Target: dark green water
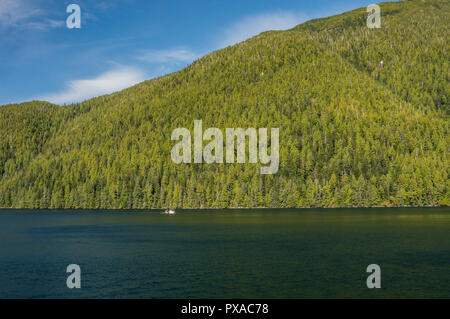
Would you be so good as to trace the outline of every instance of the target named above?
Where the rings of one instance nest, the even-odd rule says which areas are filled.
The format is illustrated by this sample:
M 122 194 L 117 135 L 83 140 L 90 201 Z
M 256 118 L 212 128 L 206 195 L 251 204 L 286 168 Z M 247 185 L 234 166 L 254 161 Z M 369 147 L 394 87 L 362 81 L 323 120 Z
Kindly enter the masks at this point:
M 396 209 L 354 209 L 181 211 L 172 216 L 151 212 L 135 211 L 60 211 L 0 210 L 0 298 L 202 298 L 383 298 L 387 297 L 450 298 L 450 213 L 448 208 L 400 208 Z M 66 266 L 77 263 L 81 268 L 81 289 L 68 289 L 66 285 Z M 368 289 L 366 285 L 366 266 L 377 263 L 381 268 L 381 289 Z

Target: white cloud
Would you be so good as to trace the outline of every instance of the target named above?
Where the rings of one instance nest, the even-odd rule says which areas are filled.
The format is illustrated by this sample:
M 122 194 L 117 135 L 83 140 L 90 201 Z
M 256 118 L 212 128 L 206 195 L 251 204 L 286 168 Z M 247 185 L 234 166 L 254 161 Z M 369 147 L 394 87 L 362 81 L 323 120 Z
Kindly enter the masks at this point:
M 101 74 L 99 76 L 89 79 L 79 79 L 70 81 L 67 85 L 66 89 L 60 92 L 37 98 L 37 100 L 43 100 L 58 104 L 78 102 L 94 97 L 118 91 L 136 84 L 145 80 L 145 76 L 144 73 L 137 69 L 128 67 L 122 67 L 117 69 L 111 70 Z
M 174 63 L 181 62 L 188 63 L 192 62 L 200 56 L 189 49 L 183 48 L 172 48 L 174 49 L 158 50 L 151 50 L 143 51 L 135 58 L 141 61 L 153 63 Z
M 284 30 L 289 29 L 307 20 L 307 17 L 303 14 L 290 11 L 278 11 L 276 12 L 259 14 L 248 16 L 235 23 L 223 31 L 222 39 L 220 42 L 220 47 L 224 47 L 238 43 L 258 34 L 265 31 L 274 30 Z
M 54 19 L 48 18 L 48 12 L 42 9 L 42 5 L 39 1 L 21 0 L 0 0 L 0 28 L 5 27 L 13 27 L 32 28 L 41 30 L 64 26 L 64 21 L 59 21 Z
M 110 0 L 108 1 L 103 1 L 97 2 L 95 3 L 95 7 L 96 7 L 103 10 L 108 10 L 116 7 L 117 6 L 117 2 L 114 2 Z
M 35 10 L 26 9 L 26 6 L 23 0 L 2 0 L 0 3 L 0 26 L 11 26 L 15 25 L 19 22 L 25 20 L 34 15 L 38 14 L 39 12 Z
M 27 27 L 30 28 L 42 30 L 48 30 L 46 29 L 61 27 L 65 25 L 64 21 L 51 19 L 45 19 L 41 21 L 30 21 L 27 23 Z

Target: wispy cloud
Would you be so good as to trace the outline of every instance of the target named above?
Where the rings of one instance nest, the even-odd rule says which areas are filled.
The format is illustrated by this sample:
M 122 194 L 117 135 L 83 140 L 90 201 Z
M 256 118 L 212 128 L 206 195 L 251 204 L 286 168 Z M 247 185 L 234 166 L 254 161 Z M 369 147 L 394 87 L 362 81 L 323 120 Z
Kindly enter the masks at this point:
M 41 21 L 31 21 L 27 22 L 26 26 L 29 28 L 31 28 L 41 30 L 46 30 L 52 28 L 56 28 L 64 26 L 64 21 L 52 19 L 45 19 Z
M 46 30 L 52 28 L 60 27 L 64 25 L 64 21 L 51 18 L 52 13 L 44 9 L 44 5 L 41 1 L 21 0 L 0 0 L 0 28 L 31 28 L 39 30 Z
M 289 11 L 278 11 L 271 13 L 265 13 L 248 16 L 226 28 L 223 32 L 220 47 L 224 47 L 238 43 L 258 34 L 265 31 L 274 30 L 284 30 L 289 29 L 307 20 L 307 16 L 301 13 Z
M 26 20 L 35 15 L 39 14 L 39 9 L 26 9 L 26 3 L 21 0 L 2 0 L 0 3 L 0 26 L 12 26 L 16 25 L 20 22 Z
M 177 63 L 179 62 L 188 63 L 193 61 L 199 57 L 200 55 L 187 48 L 171 48 L 173 49 L 157 50 L 153 50 L 141 51 L 139 55 L 136 56 L 136 59 L 144 62 L 155 63 Z
M 114 1 L 108 0 L 110 1 L 98 1 L 95 3 L 95 7 L 104 10 L 108 10 L 116 7 L 118 3 L 116 2 L 118 1 Z
M 79 79 L 70 81 L 67 85 L 66 89 L 60 92 L 37 98 L 39 100 L 43 100 L 58 104 L 80 102 L 89 98 L 118 91 L 136 84 L 145 80 L 145 76 L 143 72 L 135 68 L 127 67 L 121 67 L 101 74 L 96 77 L 88 79 Z

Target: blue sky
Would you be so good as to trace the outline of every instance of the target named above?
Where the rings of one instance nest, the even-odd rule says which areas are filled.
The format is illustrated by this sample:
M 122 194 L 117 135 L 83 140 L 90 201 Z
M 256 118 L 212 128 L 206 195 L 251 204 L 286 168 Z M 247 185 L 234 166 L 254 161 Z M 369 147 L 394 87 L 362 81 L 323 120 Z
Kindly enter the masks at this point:
M 354 0 L 331 1 L 293 0 L 268 1 L 264 0 L 160 0 L 114 0 L 104 1 L 82 0 L 0 0 L 0 104 L 13 103 L 38 99 L 60 104 L 83 101 L 88 98 L 120 90 L 145 80 L 181 69 L 197 58 L 207 53 L 244 40 L 263 31 L 287 29 L 308 20 L 340 13 L 360 7 L 368 6 L 374 1 Z M 66 8 L 71 2 L 81 7 L 81 29 L 69 29 L 66 25 Z

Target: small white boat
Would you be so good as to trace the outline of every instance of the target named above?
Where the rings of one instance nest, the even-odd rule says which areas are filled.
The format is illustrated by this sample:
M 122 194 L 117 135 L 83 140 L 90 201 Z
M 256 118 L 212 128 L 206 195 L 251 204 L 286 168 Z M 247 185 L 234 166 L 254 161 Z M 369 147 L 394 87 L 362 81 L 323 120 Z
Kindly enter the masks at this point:
M 167 210 L 166 211 L 165 209 L 164 214 L 172 215 L 175 214 L 175 210 L 169 209 Z

